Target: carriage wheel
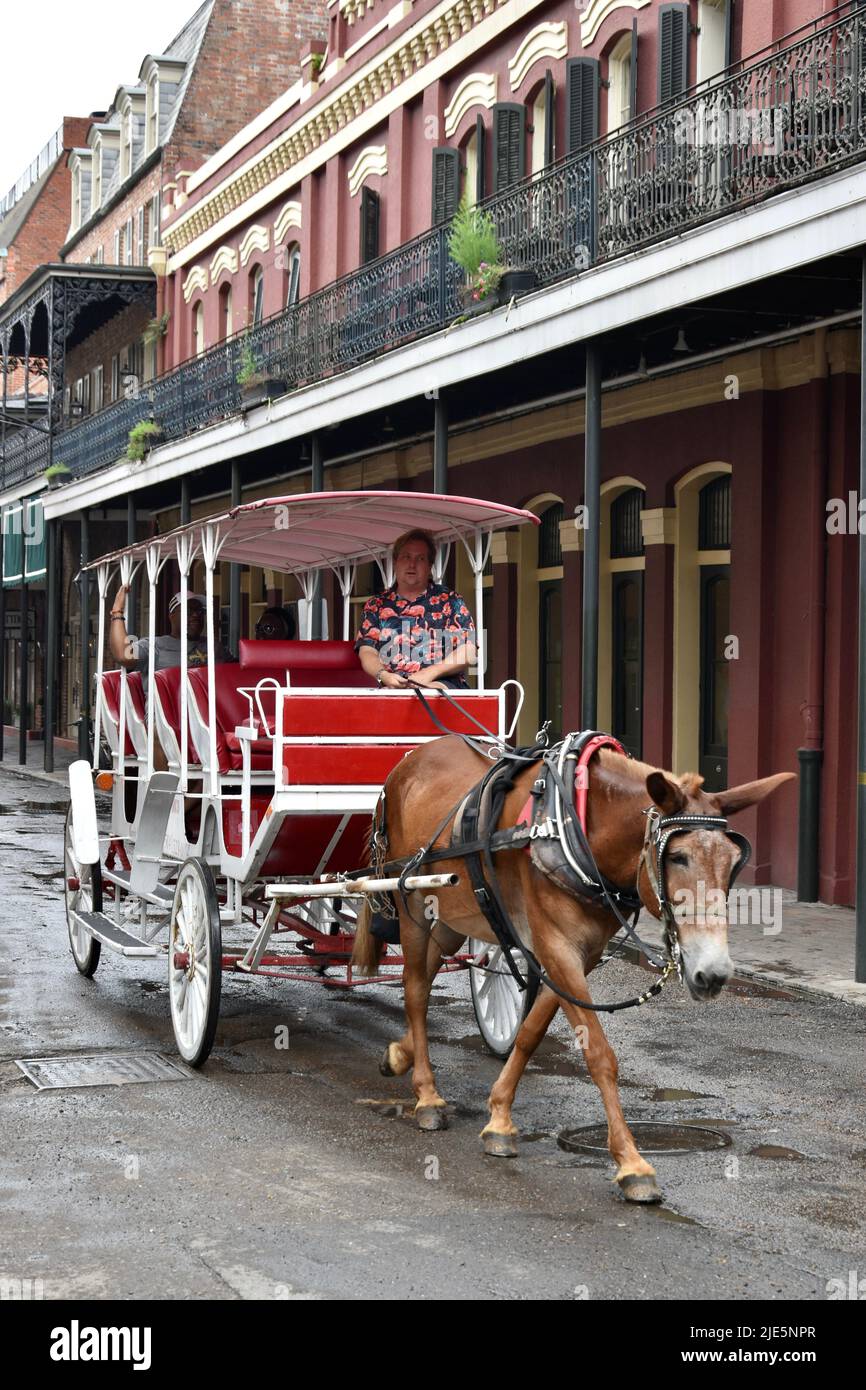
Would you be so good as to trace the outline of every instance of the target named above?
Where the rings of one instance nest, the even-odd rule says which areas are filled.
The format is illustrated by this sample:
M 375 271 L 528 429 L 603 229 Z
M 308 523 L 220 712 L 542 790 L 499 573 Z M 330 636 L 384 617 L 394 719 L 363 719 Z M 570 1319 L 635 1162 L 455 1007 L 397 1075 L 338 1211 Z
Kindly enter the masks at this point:
M 500 947 L 477 940 L 469 940 L 469 948 L 478 963 L 486 969 L 470 969 L 470 985 L 473 1007 L 481 1036 L 488 1050 L 503 1061 L 510 1055 L 520 1028 L 535 999 L 539 982 L 528 973 L 522 953 L 514 950 L 513 955 L 518 968 L 528 980 L 526 991 L 520 991 Z
M 172 1021 L 177 1047 L 183 1059 L 193 1067 L 201 1066 L 208 1056 L 214 1041 L 219 1013 L 221 992 L 221 931 L 219 907 L 213 873 L 204 859 L 194 858 L 185 861 L 179 872 L 171 911 L 169 941 L 169 990 Z
M 87 930 L 73 922 L 72 912 L 102 912 L 103 906 L 101 867 L 99 862 L 92 865 L 81 865 L 75 854 L 73 832 L 72 805 L 70 804 L 66 816 L 64 836 L 64 889 L 68 931 L 71 951 L 77 968 L 81 974 L 88 978 L 92 977 L 99 963 L 101 952 L 101 942 L 93 937 Z

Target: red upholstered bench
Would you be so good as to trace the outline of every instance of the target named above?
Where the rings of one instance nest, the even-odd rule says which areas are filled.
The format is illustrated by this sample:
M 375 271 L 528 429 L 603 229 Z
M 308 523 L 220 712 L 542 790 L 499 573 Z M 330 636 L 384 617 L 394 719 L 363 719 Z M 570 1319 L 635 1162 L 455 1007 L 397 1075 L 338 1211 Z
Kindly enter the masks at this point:
M 291 686 L 322 686 L 371 688 L 376 684 L 363 670 L 352 642 L 335 640 L 321 641 L 270 641 L 255 639 L 241 639 L 239 646 L 240 668 L 265 669 L 282 680 L 288 670 Z
M 156 732 L 169 764 L 181 765 L 181 716 L 180 667 L 170 667 L 154 672 L 156 695 L 154 714 Z M 188 717 L 188 764 L 193 765 L 199 762 Z
M 240 687 L 249 689 L 266 680 L 285 686 L 285 669 L 281 672 L 273 668 L 242 668 L 233 662 L 215 666 L 215 702 L 217 766 L 222 774 L 241 771 L 243 764 L 241 745 L 234 729 L 250 722 L 250 700 Z M 189 670 L 191 727 L 202 762 L 209 763 L 208 735 L 209 723 L 207 666 Z M 253 699 L 253 717 L 260 734 L 251 741 L 251 768 L 253 772 L 271 771 L 273 763 L 273 743 L 261 725 L 261 714 L 258 703 Z M 272 683 L 260 692 L 261 709 L 272 733 L 274 728 L 276 692 Z
M 147 728 L 144 695 L 140 672 L 130 672 L 127 678 L 125 758 L 146 757 Z M 121 670 L 103 672 L 101 689 L 102 703 L 107 738 L 113 751 L 117 751 L 119 743 L 121 686 Z

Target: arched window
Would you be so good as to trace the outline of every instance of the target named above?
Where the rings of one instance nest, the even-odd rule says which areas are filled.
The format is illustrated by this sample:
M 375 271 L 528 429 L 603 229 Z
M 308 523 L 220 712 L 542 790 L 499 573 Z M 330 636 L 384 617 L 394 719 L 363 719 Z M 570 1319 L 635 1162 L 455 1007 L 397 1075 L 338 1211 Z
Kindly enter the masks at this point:
M 562 556 L 560 534 L 560 524 L 564 516 L 564 504 L 556 501 L 541 514 L 541 522 L 538 532 L 538 568 L 542 569 L 562 565 Z
M 610 525 L 610 559 L 640 557 L 644 552 L 644 548 L 641 527 L 641 516 L 644 495 L 642 488 L 630 488 L 623 492 L 611 502 Z
M 261 267 L 257 266 L 253 271 L 250 278 L 250 321 L 254 325 L 261 323 L 263 316 L 263 272 Z
M 300 295 L 300 273 L 301 257 L 300 248 L 294 243 L 289 249 L 287 277 L 287 284 L 286 307 L 290 307 L 298 302 Z
M 219 294 L 219 314 L 220 338 L 224 340 L 232 334 L 232 285 L 226 282 L 221 288 Z
M 193 345 L 194 355 L 198 356 L 203 353 L 205 344 L 204 327 L 204 313 L 203 304 L 199 301 L 195 306 L 193 313 Z
M 633 114 L 631 110 L 632 75 L 632 33 L 623 36 L 611 51 L 609 57 L 608 117 L 607 122 L 608 134 L 612 133 L 628 122 Z

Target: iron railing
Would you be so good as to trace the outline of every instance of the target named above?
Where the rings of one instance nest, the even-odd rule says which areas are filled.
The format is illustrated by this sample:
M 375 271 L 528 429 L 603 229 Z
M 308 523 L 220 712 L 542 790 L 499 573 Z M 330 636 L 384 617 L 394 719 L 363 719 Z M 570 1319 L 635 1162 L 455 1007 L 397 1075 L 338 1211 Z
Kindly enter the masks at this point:
M 866 12 L 858 6 L 852 13 L 745 68 L 741 66 L 683 100 L 653 112 L 484 203 L 494 219 L 508 265 L 534 270 L 542 287 L 828 173 L 866 155 Z M 447 254 L 448 228 L 442 225 L 318 291 L 283 312 L 201 354 L 145 386 L 136 399 L 119 401 L 54 437 L 54 460 L 83 475 L 124 455 L 129 429 L 140 419 L 154 417 L 170 441 L 237 413 L 243 404 L 237 379 L 248 345 L 258 368 L 286 390 L 337 373 L 412 339 L 444 328 L 460 314 L 462 274 Z
M 51 442 L 47 427 L 32 427 L 28 426 L 18 429 L 7 436 L 3 451 L 2 474 L 3 488 L 11 487 L 43 472 L 49 465 Z

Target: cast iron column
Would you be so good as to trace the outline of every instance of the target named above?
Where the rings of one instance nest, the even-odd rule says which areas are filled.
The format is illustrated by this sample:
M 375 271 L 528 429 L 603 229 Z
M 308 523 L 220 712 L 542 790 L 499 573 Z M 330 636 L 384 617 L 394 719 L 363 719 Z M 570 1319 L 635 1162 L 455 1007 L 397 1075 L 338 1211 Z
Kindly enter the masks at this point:
M 191 506 L 189 482 L 188 477 L 182 477 L 181 482 L 180 507 L 180 525 L 188 525 L 191 520 Z
M 601 409 L 601 353 L 597 342 L 589 342 L 586 347 L 585 440 L 584 502 L 586 522 L 584 531 L 581 688 L 582 702 L 582 725 L 584 729 L 595 729 L 597 716 L 599 601 Z
M 437 493 L 448 494 L 448 415 L 447 402 L 441 391 L 434 401 L 434 446 L 433 469 L 433 491 Z
M 134 493 L 130 493 L 127 502 L 127 545 L 132 546 L 137 541 L 137 513 Z M 136 612 L 137 582 L 133 577 L 128 597 L 128 622 L 127 631 L 137 633 L 139 630 L 137 625 Z M 113 604 L 113 593 L 109 593 L 109 602 Z
M 20 605 L 20 633 L 19 698 L 20 702 L 19 725 L 19 765 L 26 766 L 27 759 L 28 701 L 29 688 L 28 671 L 28 650 L 29 646 L 28 607 L 29 592 L 26 580 L 23 576 L 26 565 L 26 546 L 27 536 L 23 529 L 23 508 L 22 510 L 22 575 Z M 22 506 L 27 506 L 25 501 Z
M 320 435 L 317 431 L 311 435 L 311 493 L 319 493 L 325 491 L 324 470 Z M 321 571 L 317 571 L 315 577 L 312 602 L 313 606 L 311 634 L 313 640 L 322 640 L 321 591 L 322 578 Z
M 44 677 L 45 682 L 44 701 L 44 771 L 54 772 L 54 745 L 56 714 L 55 692 L 57 661 L 57 643 L 59 626 L 57 608 L 57 529 L 61 523 L 53 520 L 44 522 L 46 529 L 46 605 Z
M 231 562 L 229 569 L 229 646 L 232 656 L 238 657 L 241 625 L 241 564 Z M 231 506 L 235 507 L 240 505 L 242 496 L 239 460 L 233 458 L 231 466 Z
M 5 611 L 6 607 L 5 600 L 6 592 L 3 582 L 4 550 L 5 542 L 5 528 L 3 524 L 2 509 L 0 509 L 0 761 L 3 761 L 5 742 L 5 692 L 6 670 L 5 656 L 6 652 Z
M 89 562 L 89 513 L 86 508 L 81 510 L 80 562 L 81 566 L 80 583 L 80 643 L 81 647 L 80 690 L 80 715 L 78 729 L 78 749 L 80 758 L 90 760 L 90 735 L 89 722 L 90 700 L 89 625 L 89 573 L 82 568 Z

